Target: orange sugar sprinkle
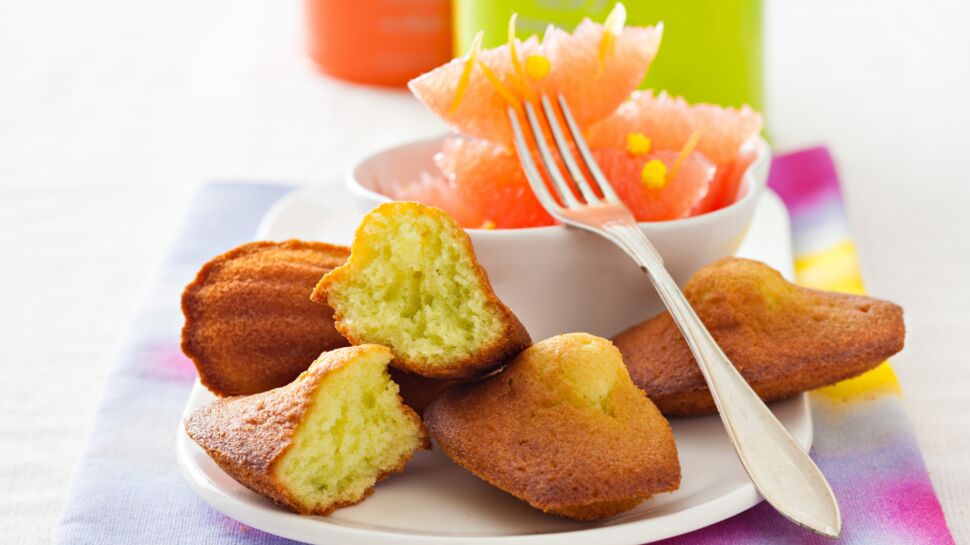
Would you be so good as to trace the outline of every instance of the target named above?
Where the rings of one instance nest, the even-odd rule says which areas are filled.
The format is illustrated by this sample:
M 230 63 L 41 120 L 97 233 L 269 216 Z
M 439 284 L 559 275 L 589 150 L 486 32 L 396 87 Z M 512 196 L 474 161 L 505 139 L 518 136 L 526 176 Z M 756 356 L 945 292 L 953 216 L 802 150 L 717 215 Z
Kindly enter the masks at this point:
M 483 31 L 479 31 L 475 36 L 468 54 L 466 56 L 464 63 L 464 67 L 457 86 L 454 98 L 448 109 L 450 115 L 456 111 L 461 101 L 468 86 L 470 77 L 479 53 L 483 37 Z
M 488 230 L 495 229 L 497 224 L 493 220 L 487 219 L 485 220 L 484 220 L 480 227 L 482 229 L 486 229 Z
M 644 155 L 650 152 L 652 145 L 652 140 L 640 132 L 631 132 L 627 134 L 626 145 L 626 151 L 632 155 Z
M 679 153 L 669 173 L 669 178 L 672 179 L 676 176 L 686 159 L 696 146 L 700 137 L 700 131 L 694 131 L 690 136 Z
M 537 55 L 530 55 L 526 60 L 526 71 L 529 77 L 534 80 L 541 80 L 549 73 L 551 66 L 549 59 L 545 56 L 536 54 Z
M 641 180 L 648 189 L 661 189 L 666 185 L 668 178 L 666 165 L 661 161 L 657 159 L 650 159 L 643 167 L 641 171 Z

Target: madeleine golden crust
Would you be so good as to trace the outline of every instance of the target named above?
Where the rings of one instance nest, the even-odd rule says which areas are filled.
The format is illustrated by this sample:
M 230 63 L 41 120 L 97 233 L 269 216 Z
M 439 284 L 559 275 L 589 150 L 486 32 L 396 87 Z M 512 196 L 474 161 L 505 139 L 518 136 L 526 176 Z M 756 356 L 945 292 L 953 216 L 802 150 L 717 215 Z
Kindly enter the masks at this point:
M 277 464 L 293 445 L 293 438 L 303 419 L 313 408 L 314 394 L 328 374 L 347 365 L 367 351 L 380 347 L 370 345 L 334 350 L 321 355 L 322 364 L 311 368 L 287 386 L 252 395 L 222 398 L 193 412 L 184 422 L 185 431 L 226 473 L 248 488 L 271 499 L 278 504 L 303 515 L 326 515 L 338 508 L 358 503 L 372 493 L 373 485 L 356 501 L 336 502 L 319 509 L 307 509 L 278 478 L 276 471 Z M 423 448 L 430 449 L 430 441 L 419 416 L 407 406 L 402 406 L 408 416 L 423 432 Z M 400 472 L 413 453 L 407 453 L 392 467 L 381 472 L 377 477 L 377 482 L 392 474 Z
M 685 295 L 722 349 L 752 387 L 766 401 L 775 401 L 856 376 L 875 367 L 903 348 L 905 333 L 902 309 L 895 304 L 870 297 L 812 290 L 786 282 L 778 272 L 757 261 L 726 257 L 703 268 L 694 275 L 684 288 Z M 613 341 L 621 351 L 632 378 L 666 415 L 695 415 L 715 412 L 716 408 L 702 375 L 686 343 L 669 313 L 665 312 L 616 336 Z
M 654 494 L 679 488 L 680 468 L 671 427 L 650 401 L 630 380 L 615 349 L 616 384 L 610 390 L 605 412 L 583 403 L 554 367 L 561 354 L 576 350 L 580 343 L 608 341 L 583 334 L 559 335 L 524 350 L 503 372 L 478 382 L 456 385 L 443 392 L 425 411 L 425 422 L 442 451 L 452 460 L 485 481 L 546 512 L 580 520 L 594 520 L 629 510 Z M 540 373 L 535 370 L 551 361 L 552 372 Z
M 182 294 L 182 309 L 186 320 L 182 332 L 182 351 L 195 363 L 202 383 L 216 395 L 225 396 L 257 393 L 287 384 L 308 367 L 321 352 L 348 345 L 333 326 L 332 308 L 311 303 L 309 296 L 320 277 L 344 262 L 349 254 L 349 248 L 322 243 L 291 240 L 284 242 L 254 242 L 242 245 L 207 262 Z
M 354 345 L 377 341 L 363 337 L 345 319 L 344 315 L 327 294 L 331 286 L 344 282 L 352 275 L 351 267 L 355 251 L 360 252 L 367 236 L 363 229 L 372 215 L 381 214 L 386 207 L 396 207 L 398 211 L 405 211 L 435 217 L 448 227 L 448 233 L 454 240 L 459 242 L 466 253 L 471 256 L 473 271 L 489 303 L 491 310 L 500 314 L 505 330 L 490 342 L 469 355 L 451 359 L 445 363 L 432 365 L 404 357 L 396 351 L 391 364 L 395 368 L 423 377 L 437 379 L 466 379 L 481 376 L 503 365 L 531 344 L 531 339 L 526 329 L 514 314 L 494 293 L 486 272 L 478 262 L 469 235 L 447 213 L 439 209 L 414 202 L 395 201 L 378 206 L 365 217 L 357 230 L 347 263 L 328 273 L 319 280 L 310 297 L 312 301 L 334 307 L 334 323 L 340 334 Z

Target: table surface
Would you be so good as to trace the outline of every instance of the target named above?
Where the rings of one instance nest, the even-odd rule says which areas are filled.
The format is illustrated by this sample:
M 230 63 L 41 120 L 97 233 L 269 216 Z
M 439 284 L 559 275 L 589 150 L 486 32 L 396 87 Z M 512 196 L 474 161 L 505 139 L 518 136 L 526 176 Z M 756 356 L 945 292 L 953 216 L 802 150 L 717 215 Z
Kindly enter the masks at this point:
M 47 543 L 100 400 L 102 385 L 139 292 L 175 227 L 185 202 L 200 182 L 220 179 L 332 184 L 356 158 L 384 146 L 441 132 L 444 127 L 406 93 L 348 85 L 317 75 L 303 52 L 301 2 L 232 2 L 228 0 L 147 2 L 50 0 L 46 2 L 6 2 L 0 20 L 0 286 L 0 337 L 4 351 L 0 369 L 0 534 L 14 543 Z M 970 367 L 967 360 L 970 301 L 970 220 L 966 145 L 970 140 L 970 34 L 965 31 L 970 5 L 953 1 L 858 3 L 818 0 L 810 3 L 768 2 L 766 20 L 767 126 L 779 150 L 823 142 L 832 148 L 840 169 L 868 285 L 873 294 L 902 303 L 906 310 L 907 348 L 894 361 L 929 469 L 957 542 L 970 545 Z

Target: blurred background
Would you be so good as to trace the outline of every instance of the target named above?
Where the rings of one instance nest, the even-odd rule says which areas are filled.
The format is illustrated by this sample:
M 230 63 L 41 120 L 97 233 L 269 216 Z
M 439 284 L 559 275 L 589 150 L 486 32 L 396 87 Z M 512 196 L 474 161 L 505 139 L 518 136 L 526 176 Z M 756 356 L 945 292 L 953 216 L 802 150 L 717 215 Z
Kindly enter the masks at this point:
M 334 185 L 357 159 L 379 148 L 445 131 L 445 126 L 406 92 L 395 87 L 360 85 L 323 74 L 390 85 L 405 80 L 415 68 L 432 66 L 467 46 L 476 24 L 488 30 L 486 42 L 503 42 L 508 12 L 520 10 L 520 35 L 544 17 L 575 18 L 578 9 L 605 16 L 613 2 L 564 2 L 550 15 L 549 2 L 461 1 L 451 29 L 448 2 L 424 0 L 372 2 L 396 17 L 374 17 L 369 2 L 178 0 L 139 3 L 116 0 L 18 2 L 3 0 L 0 5 L 0 345 L 0 488 L 27 492 L 0 495 L 0 535 L 16 543 L 46 543 L 99 401 L 103 381 L 141 289 L 175 230 L 184 206 L 199 183 L 220 180 Z M 695 99 L 762 107 L 773 143 L 780 151 L 815 144 L 828 144 L 838 163 L 869 290 L 907 308 L 908 347 L 895 361 L 930 471 L 958 543 L 970 543 L 970 530 L 952 522 L 970 517 L 970 469 L 963 453 L 946 446 L 970 429 L 970 368 L 965 340 L 970 332 L 970 242 L 968 148 L 970 141 L 970 3 L 940 0 L 926 2 L 819 0 L 808 2 L 699 1 L 627 2 L 631 23 L 666 21 L 665 42 L 651 80 Z M 702 30 L 686 36 L 681 26 L 691 22 Z M 700 70 L 719 83 L 687 77 Z M 347 31 L 370 27 L 366 35 Z

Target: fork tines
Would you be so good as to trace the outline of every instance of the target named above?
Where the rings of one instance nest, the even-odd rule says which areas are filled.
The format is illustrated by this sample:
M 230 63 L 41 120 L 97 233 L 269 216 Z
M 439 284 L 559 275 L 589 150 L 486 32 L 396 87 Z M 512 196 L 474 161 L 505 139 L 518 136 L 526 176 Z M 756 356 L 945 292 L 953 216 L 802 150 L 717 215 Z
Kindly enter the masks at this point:
M 562 208 L 575 208 L 607 202 L 617 205 L 621 202 L 596 163 L 564 98 L 561 94 L 557 101 L 574 146 L 570 144 L 563 131 L 559 117 L 551 101 L 545 95 L 540 98 L 542 109 L 538 115 L 531 102 L 525 101 L 523 105 L 526 118 L 547 177 L 558 195 L 559 201 L 553 198 L 542 174 L 535 164 L 516 109 L 509 106 L 508 111 L 513 130 L 516 150 L 525 174 L 540 203 L 551 213 Z M 548 126 L 558 152 L 573 184 L 579 191 L 578 195 L 565 178 L 546 140 L 543 122 Z M 596 184 L 599 194 L 593 190 L 574 155 L 574 148 L 578 153 L 584 165 Z

